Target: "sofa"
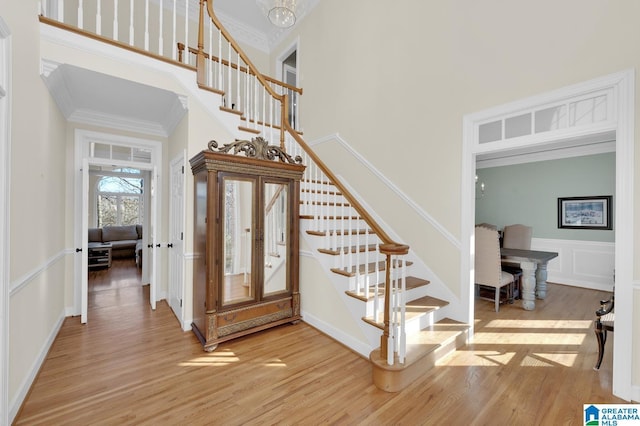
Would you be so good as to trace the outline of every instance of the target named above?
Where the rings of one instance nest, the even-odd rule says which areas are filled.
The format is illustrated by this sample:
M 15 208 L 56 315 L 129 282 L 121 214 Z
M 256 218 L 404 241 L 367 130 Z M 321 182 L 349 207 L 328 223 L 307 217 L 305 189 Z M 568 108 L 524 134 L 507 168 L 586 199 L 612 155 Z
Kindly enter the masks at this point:
M 109 225 L 101 228 L 89 228 L 88 233 L 88 243 L 111 243 L 112 246 L 111 253 L 112 258 L 135 258 L 138 266 L 141 266 L 142 254 L 142 225 L 131 225 L 113 226 Z

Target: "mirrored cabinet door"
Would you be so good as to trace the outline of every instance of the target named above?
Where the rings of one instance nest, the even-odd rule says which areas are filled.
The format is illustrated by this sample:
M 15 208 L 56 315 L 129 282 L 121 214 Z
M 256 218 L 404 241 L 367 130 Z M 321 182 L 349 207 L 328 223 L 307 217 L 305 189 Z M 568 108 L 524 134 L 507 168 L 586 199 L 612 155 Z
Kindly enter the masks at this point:
M 226 306 L 239 303 L 256 300 L 255 275 L 253 271 L 255 227 L 255 194 L 256 180 L 251 178 L 231 176 L 222 176 L 222 186 L 223 202 L 221 206 L 221 215 L 222 233 L 221 237 L 223 266 L 220 271 L 222 275 L 220 293 L 222 306 Z
M 287 182 L 265 182 L 263 191 L 264 197 L 263 224 L 263 252 L 264 256 L 263 287 L 263 296 L 267 297 L 289 291 L 288 276 L 288 264 L 290 244 L 289 239 L 290 238 L 288 225 L 290 221 L 289 196 L 289 186 Z

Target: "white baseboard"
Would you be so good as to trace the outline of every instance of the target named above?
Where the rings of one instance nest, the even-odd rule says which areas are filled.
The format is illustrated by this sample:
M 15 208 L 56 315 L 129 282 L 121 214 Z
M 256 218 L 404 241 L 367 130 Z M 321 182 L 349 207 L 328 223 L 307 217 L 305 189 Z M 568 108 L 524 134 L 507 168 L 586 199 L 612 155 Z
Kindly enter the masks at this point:
M 65 313 L 61 311 L 59 318 L 42 347 L 38 355 L 30 369 L 29 373 L 25 378 L 19 387 L 18 391 L 9 405 L 9 414 L 10 424 L 14 420 L 36 377 L 58 333 L 61 328 L 65 318 Z
M 364 342 L 355 339 L 351 336 L 344 333 L 340 330 L 335 328 L 310 314 L 301 311 L 303 321 L 346 346 L 355 352 L 368 359 L 371 352 L 374 348 L 371 347 Z

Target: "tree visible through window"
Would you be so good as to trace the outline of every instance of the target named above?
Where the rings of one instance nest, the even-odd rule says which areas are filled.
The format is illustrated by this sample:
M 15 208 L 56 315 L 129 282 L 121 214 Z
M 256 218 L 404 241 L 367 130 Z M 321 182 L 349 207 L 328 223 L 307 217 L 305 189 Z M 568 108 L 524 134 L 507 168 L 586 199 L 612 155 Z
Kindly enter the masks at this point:
M 141 171 L 133 169 L 119 169 L 114 171 L 114 174 L 101 177 L 98 181 L 96 186 L 97 204 L 96 208 L 97 220 L 97 226 L 102 227 L 108 225 L 126 225 L 141 224 L 143 217 L 143 179 L 139 176 Z

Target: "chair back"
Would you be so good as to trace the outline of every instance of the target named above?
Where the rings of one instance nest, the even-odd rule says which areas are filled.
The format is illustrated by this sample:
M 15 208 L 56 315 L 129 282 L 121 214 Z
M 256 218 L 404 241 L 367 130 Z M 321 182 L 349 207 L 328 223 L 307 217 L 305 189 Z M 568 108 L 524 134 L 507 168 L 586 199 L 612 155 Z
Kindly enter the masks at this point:
M 527 250 L 531 250 L 532 231 L 532 227 L 520 224 L 511 225 L 505 226 L 503 230 L 503 247 L 506 248 Z
M 475 284 L 489 285 L 495 287 L 499 287 L 501 280 L 501 261 L 498 231 L 482 226 L 476 226 L 475 231 Z

